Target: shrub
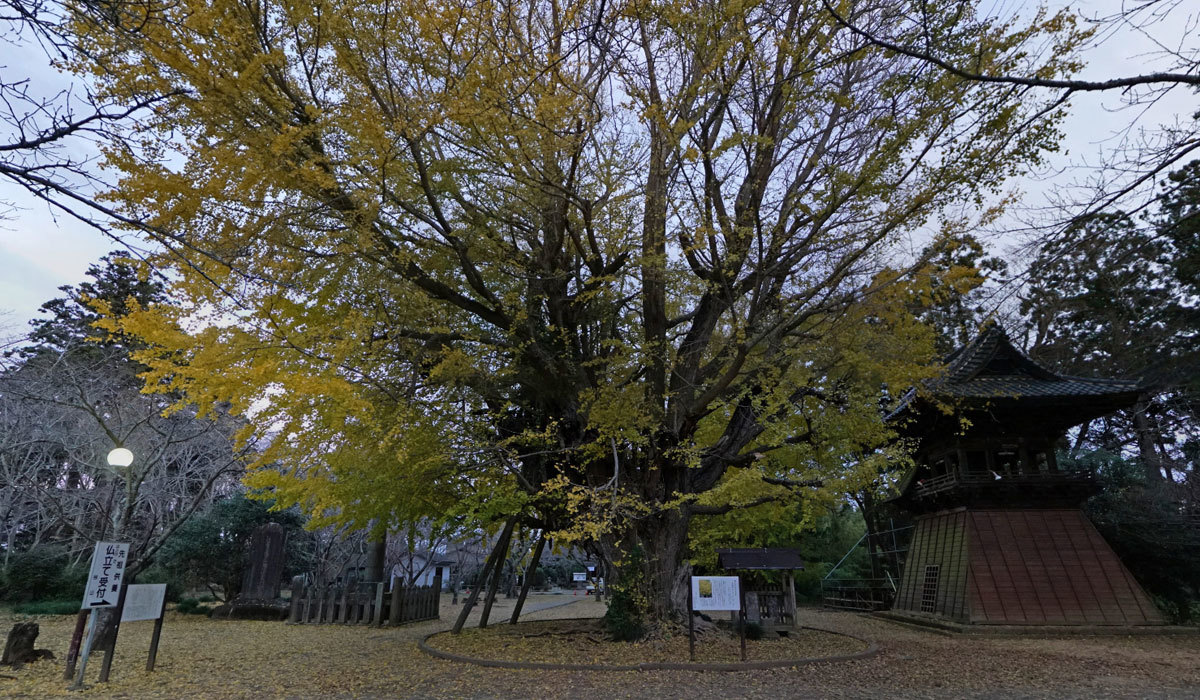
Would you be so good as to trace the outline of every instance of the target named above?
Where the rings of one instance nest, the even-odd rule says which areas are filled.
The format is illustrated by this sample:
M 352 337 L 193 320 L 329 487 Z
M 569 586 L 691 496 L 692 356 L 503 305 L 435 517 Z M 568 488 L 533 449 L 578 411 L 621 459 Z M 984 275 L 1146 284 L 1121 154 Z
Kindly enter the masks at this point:
M 186 614 L 207 615 L 211 612 L 211 608 L 200 604 L 200 601 L 194 598 L 182 598 L 177 606 L 176 611 L 180 613 Z
M 610 635 L 617 641 L 635 641 L 643 637 L 646 632 L 642 613 L 635 601 L 633 592 L 621 587 L 614 587 L 612 593 L 608 610 L 605 616 L 605 623 Z
M 615 641 L 635 641 L 645 636 L 646 598 L 643 591 L 643 577 L 641 573 L 642 551 L 638 546 L 633 548 L 621 570 L 621 579 L 616 585 L 612 586 L 609 606 L 604 619 L 607 630 Z
M 10 558 L 8 567 L 0 579 L 0 599 L 18 603 L 40 600 L 65 600 L 82 596 L 87 573 L 85 568 L 71 568 L 69 557 L 65 549 L 57 546 L 42 546 L 23 552 L 14 553 Z
M 759 640 L 763 639 L 765 635 L 765 631 L 763 627 L 760 623 L 752 621 L 747 621 L 745 625 L 745 635 L 748 640 Z M 741 622 L 734 628 L 740 633 Z
M 13 613 L 27 615 L 69 615 L 76 614 L 81 609 L 81 602 L 78 598 L 70 600 L 50 600 L 22 603 L 13 606 Z

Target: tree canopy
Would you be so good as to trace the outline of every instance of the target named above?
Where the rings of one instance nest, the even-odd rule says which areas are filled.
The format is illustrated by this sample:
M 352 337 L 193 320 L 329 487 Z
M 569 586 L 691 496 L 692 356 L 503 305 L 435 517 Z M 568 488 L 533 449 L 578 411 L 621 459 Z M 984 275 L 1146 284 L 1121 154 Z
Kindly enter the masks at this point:
M 170 95 L 106 156 L 123 175 L 113 199 L 166 249 L 156 262 L 171 268 L 176 306 L 150 305 L 110 323 L 145 340 L 149 382 L 209 406 L 227 402 L 273 439 L 248 482 L 327 521 L 377 527 L 456 513 L 487 522 L 510 516 L 599 548 L 620 579 L 625 554 L 638 549 L 647 613 L 665 616 L 682 604 L 686 529 L 691 518 L 788 497 L 799 487 L 823 484 L 852 490 L 876 477 L 887 432 L 880 419 L 880 387 L 906 387 L 930 373 L 933 336 L 911 313 L 914 297 L 941 275 L 968 279 L 956 267 L 893 264 L 896 243 L 919 231 L 957 238 L 983 217 L 982 197 L 1054 146 L 1059 105 L 1032 100 L 1022 88 L 981 86 L 866 41 L 809 0 L 606 0 L 344 2 L 187 1 L 81 8 L 76 25 L 91 47 L 73 65 L 92 74 L 104 97 L 120 102 Z M 1053 41 L 1037 70 L 1050 77 L 1070 68 L 1069 52 L 1078 35 L 1063 15 L 1020 27 L 996 24 L 958 2 L 921 2 L 920 9 L 963 61 L 984 54 L 1000 71 L 1029 64 L 1028 43 Z M 888 27 L 910 9 L 907 2 L 854 2 L 857 26 Z

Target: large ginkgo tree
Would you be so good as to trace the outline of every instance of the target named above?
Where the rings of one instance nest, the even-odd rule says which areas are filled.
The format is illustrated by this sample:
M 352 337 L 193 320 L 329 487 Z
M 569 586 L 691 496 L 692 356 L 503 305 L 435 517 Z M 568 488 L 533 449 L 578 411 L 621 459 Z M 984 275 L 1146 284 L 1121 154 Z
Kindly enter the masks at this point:
M 156 263 L 171 268 L 180 305 L 137 309 L 112 322 L 152 343 L 149 380 L 203 404 L 230 403 L 272 440 L 250 482 L 326 521 L 384 527 L 434 516 L 517 521 L 596 549 L 643 616 L 666 620 L 684 605 L 686 533 L 691 519 L 790 497 L 806 488 L 859 488 L 879 473 L 882 400 L 928 373 L 933 337 L 906 312 L 930 284 L 929 268 L 896 252 L 913 235 L 957 236 L 992 214 L 984 199 L 1055 143 L 1061 103 L 1036 103 L 1020 87 L 971 83 L 865 41 L 839 24 L 822 2 L 803 0 L 296 0 L 181 0 L 80 6 L 75 23 L 91 48 L 75 60 L 108 99 L 170 96 L 105 153 L 122 178 L 113 196 L 125 216 L 164 248 Z M 1053 75 L 1074 68 L 1066 58 L 1078 35 L 1065 16 L 1040 16 L 1020 27 L 975 15 L 963 2 L 838 2 L 841 14 L 884 33 L 912 12 L 964 61 Z M 972 284 L 972 273 L 958 269 L 937 284 Z

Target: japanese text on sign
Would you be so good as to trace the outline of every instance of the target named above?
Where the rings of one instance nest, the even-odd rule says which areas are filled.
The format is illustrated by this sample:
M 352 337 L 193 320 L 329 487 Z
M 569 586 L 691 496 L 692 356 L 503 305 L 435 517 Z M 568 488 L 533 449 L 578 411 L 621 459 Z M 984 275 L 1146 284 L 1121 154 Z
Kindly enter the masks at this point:
M 693 610 L 732 611 L 741 609 L 739 579 L 735 576 L 692 576 L 691 581 Z
M 126 599 L 121 618 L 122 622 L 157 619 L 161 616 L 166 590 L 166 584 L 130 584 L 126 592 Z
M 97 542 L 93 555 L 82 606 L 86 609 L 116 606 L 119 599 L 120 589 L 123 584 L 129 547 L 129 543 Z

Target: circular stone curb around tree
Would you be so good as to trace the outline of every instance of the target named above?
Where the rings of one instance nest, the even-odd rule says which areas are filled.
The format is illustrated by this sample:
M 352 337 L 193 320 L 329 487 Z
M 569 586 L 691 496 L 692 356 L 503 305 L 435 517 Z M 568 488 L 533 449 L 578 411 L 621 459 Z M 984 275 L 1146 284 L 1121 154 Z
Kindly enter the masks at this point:
M 526 670 L 611 671 L 646 671 L 669 670 L 724 672 L 746 671 L 793 667 L 818 663 L 846 662 L 870 658 L 878 654 L 880 650 L 879 645 L 873 641 L 851 634 L 810 626 L 801 626 L 797 630 L 810 630 L 849 638 L 868 645 L 866 649 L 860 652 L 823 657 L 811 657 L 798 659 L 727 663 L 659 662 L 620 665 L 602 664 L 566 664 L 535 662 L 509 661 L 466 656 L 430 647 L 427 643 L 434 636 L 447 633 L 447 629 L 426 634 L 418 643 L 418 648 L 425 653 L 439 659 L 487 667 Z M 576 618 L 582 620 L 592 618 Z

